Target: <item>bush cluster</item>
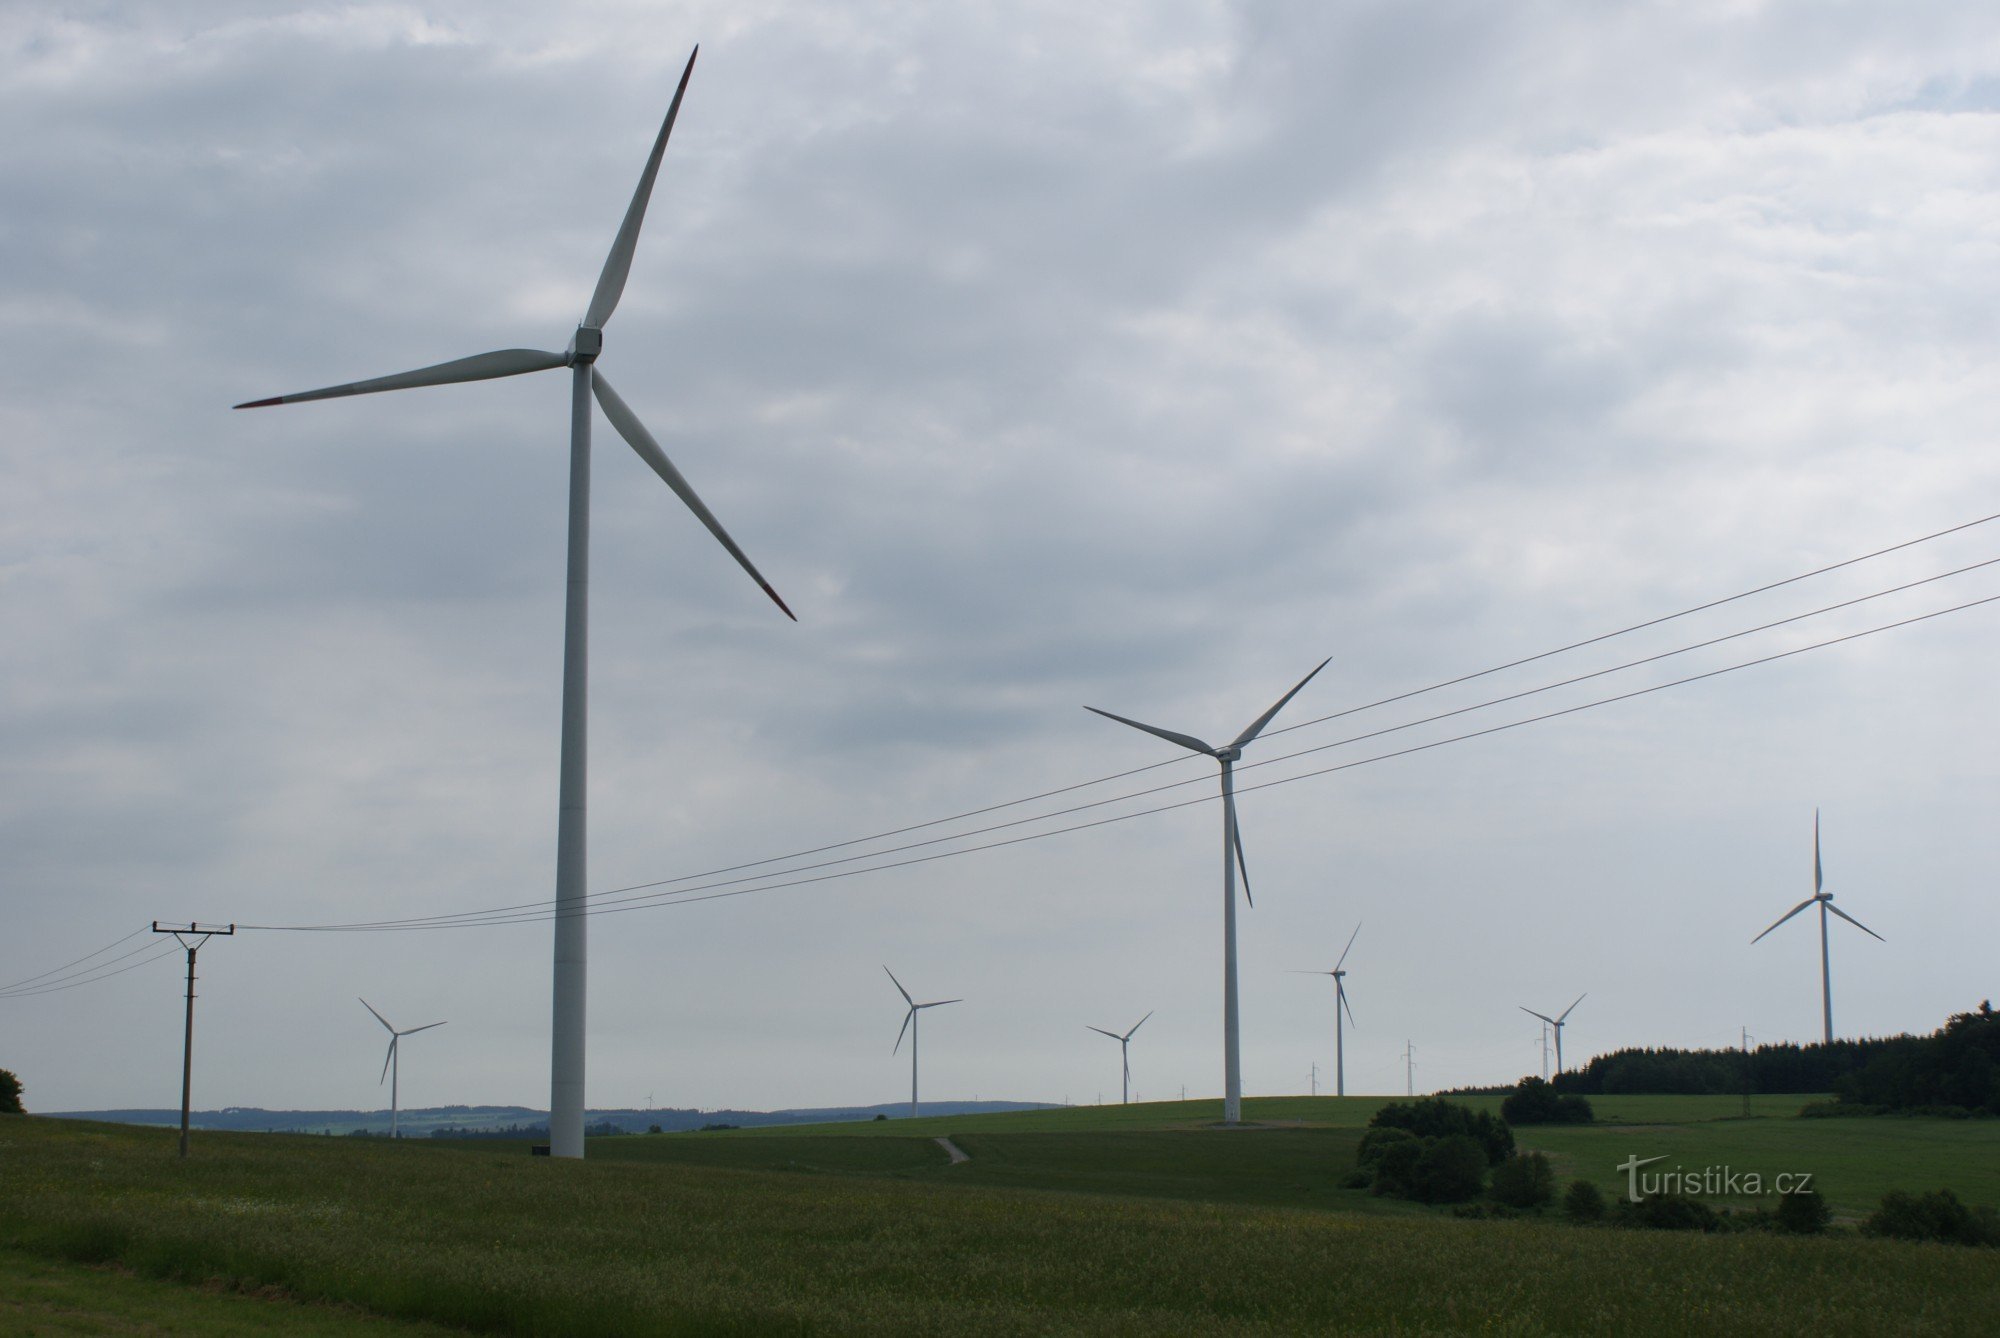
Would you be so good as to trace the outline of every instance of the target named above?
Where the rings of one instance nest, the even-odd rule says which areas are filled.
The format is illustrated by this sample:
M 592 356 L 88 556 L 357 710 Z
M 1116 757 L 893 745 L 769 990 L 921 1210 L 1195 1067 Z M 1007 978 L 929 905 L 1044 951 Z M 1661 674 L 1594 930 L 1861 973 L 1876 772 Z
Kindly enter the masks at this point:
M 1547 1157 L 1538 1152 L 1527 1152 L 1510 1157 L 1493 1169 L 1489 1194 L 1496 1202 L 1514 1209 L 1539 1209 L 1553 1202 L 1555 1195 L 1555 1175 Z
M 1507 1124 L 1515 1126 L 1541 1124 L 1578 1124 L 1591 1123 L 1595 1117 L 1592 1108 L 1584 1097 L 1559 1093 L 1543 1079 L 1531 1076 L 1522 1079 L 1502 1103 L 1501 1117 Z
M 25 1113 L 21 1100 L 22 1086 L 17 1076 L 9 1070 L 0 1069 L 0 1114 L 16 1114 Z
M 1503 1120 L 1436 1098 L 1428 1098 L 1412 1103 L 1391 1103 L 1375 1113 L 1357 1151 L 1357 1170 L 1350 1183 L 1367 1186 L 1377 1193 L 1429 1203 L 1464 1203 L 1483 1192 L 1488 1165 L 1504 1163 L 1513 1152 L 1513 1136 Z
M 2000 1216 L 1991 1208 L 1969 1208 L 1948 1188 L 1919 1195 L 1897 1190 L 1885 1195 L 1877 1211 L 1864 1221 L 1863 1230 L 1868 1234 L 1900 1239 L 1975 1245 L 2000 1246 Z

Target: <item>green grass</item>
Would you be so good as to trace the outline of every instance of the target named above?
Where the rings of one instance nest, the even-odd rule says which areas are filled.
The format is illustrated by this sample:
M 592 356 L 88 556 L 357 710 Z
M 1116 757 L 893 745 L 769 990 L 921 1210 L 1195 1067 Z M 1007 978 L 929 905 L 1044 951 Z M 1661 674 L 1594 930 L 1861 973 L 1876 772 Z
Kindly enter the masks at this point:
M 396 1338 L 402 1335 L 441 1335 L 453 1332 L 434 1325 L 388 1318 L 349 1308 L 302 1304 L 280 1295 L 245 1295 L 216 1288 L 196 1288 L 140 1277 L 114 1267 L 73 1264 L 0 1249 L 0 1331 L 22 1338 L 63 1335 L 194 1333 L 226 1338 L 285 1334 L 286 1338 L 346 1338 L 360 1334 Z
M 1630 1157 L 1667 1159 L 1643 1169 L 1649 1174 L 1676 1167 L 1692 1173 L 1713 1166 L 1760 1174 L 1766 1186 L 1761 1201 L 1768 1207 L 1776 1174 L 1807 1172 L 1838 1215 L 1858 1219 L 1874 1209 L 1884 1194 L 1893 1189 L 1928 1190 L 1949 1187 L 1966 1203 L 2000 1207 L 2000 1122 L 1861 1118 L 1853 1119 L 1765 1119 L 1595 1127 L 1531 1127 L 1516 1130 L 1517 1145 L 1550 1154 L 1560 1177 L 1592 1179 L 1608 1192 L 1623 1192 L 1628 1178 L 1616 1166 Z M 1720 1206 L 1745 1207 L 1756 1201 L 1724 1194 L 1696 1194 Z
M 784 1125 L 670 1135 L 677 1138 L 783 1138 L 803 1135 L 851 1137 L 930 1137 L 975 1129 L 984 1132 L 1105 1132 L 1124 1129 L 1204 1128 L 1220 1124 L 1223 1104 L 1218 1100 L 1061 1107 L 1040 1110 L 845 1122 L 817 1125 Z M 1612 1096 L 1591 1099 L 1600 1123 L 1681 1123 L 1740 1118 L 1743 1105 L 1741 1096 Z M 1253 1123 L 1323 1125 L 1362 1128 L 1382 1105 L 1405 1098 L 1378 1096 L 1342 1097 L 1262 1097 L 1243 1100 L 1244 1120 Z M 1807 1103 L 1824 1098 L 1798 1095 L 1760 1095 L 1752 1098 L 1753 1114 L 1766 1117 L 1792 1117 Z M 1503 1098 L 1496 1096 L 1450 1098 L 1465 1105 L 1498 1113 Z
M 1245 1196 L 1315 1193 L 1313 1154 L 1351 1146 L 1351 1124 L 1296 1131 L 1024 1132 L 992 1128 L 988 1118 L 956 1121 L 974 1164 L 938 1169 L 904 1123 L 901 1141 L 816 1148 L 724 1134 L 602 1139 L 583 1165 L 440 1145 L 269 1135 L 201 1135 L 188 1163 L 173 1159 L 173 1133 L 23 1118 L 0 1120 L 0 1246 L 68 1260 L 118 1263 L 143 1275 L 345 1302 L 376 1312 L 497 1332 L 1255 1333 L 1304 1331 L 1548 1333 L 1744 1331 L 1880 1332 L 1982 1334 L 2000 1310 L 2000 1273 L 1993 1252 L 1844 1237 L 1810 1241 L 1753 1233 L 1714 1238 L 1521 1222 L 1463 1222 L 1426 1213 L 1370 1218 L 1335 1210 L 1207 1200 L 1218 1180 L 1250 1181 Z M 674 1156 L 748 1155 L 768 1141 L 763 1167 L 698 1164 Z

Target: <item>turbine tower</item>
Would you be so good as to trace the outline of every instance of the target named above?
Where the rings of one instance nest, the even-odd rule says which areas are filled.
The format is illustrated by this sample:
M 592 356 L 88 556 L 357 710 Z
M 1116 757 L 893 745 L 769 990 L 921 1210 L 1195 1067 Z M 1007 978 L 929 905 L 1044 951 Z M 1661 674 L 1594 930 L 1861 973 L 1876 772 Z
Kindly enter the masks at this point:
M 616 308 L 626 282 L 652 188 L 693 69 L 697 47 L 687 64 L 581 322 L 563 353 L 516 348 L 489 352 L 401 373 L 238 404 L 241 409 L 488 379 L 563 368 L 571 371 L 569 500 L 554 940 L 550 1127 L 552 1156 L 581 1158 L 584 1154 L 585 1015 L 587 976 L 586 896 L 587 706 L 587 647 L 591 402 L 593 395 L 613 426 L 788 617 L 796 617 L 717 520 L 626 403 L 594 367 L 603 348 L 603 328 Z
M 1789 919 L 1811 906 L 1818 904 L 1822 966 L 1823 1038 L 1829 1045 L 1833 1038 L 1830 993 L 1830 961 L 1828 945 L 1828 913 L 1840 917 L 1881 941 L 1883 937 L 1833 905 L 1833 895 L 1823 891 L 1823 874 L 1820 851 L 1819 813 L 1816 808 L 1814 824 L 1814 896 L 1800 903 L 1751 941 L 1753 945 Z
M 398 1030 L 365 1000 L 360 999 L 364 1006 L 391 1034 L 382 1077 L 390 1081 L 392 1093 L 392 1139 L 399 1139 L 399 1056 L 398 1043 L 401 1037 L 446 1024 L 442 1021 L 411 1029 Z
M 1121 1104 L 1129 1104 L 1129 1041 L 1143 1023 L 1153 1014 L 1150 1012 L 1125 1033 L 1121 1034 L 1092 1026 L 1086 1028 L 1118 1041 L 1121 1046 L 1122 1091 Z
M 1192 736 L 1167 730 L 1092 707 L 1086 709 L 1219 761 L 1223 807 L 1224 1034 L 1225 1094 L 1224 1123 L 1237 1124 L 1241 1117 L 1241 1088 L 1236 941 L 1235 876 L 1242 869 L 1246 903 L 1251 903 L 1249 881 L 1238 828 L 1233 786 L 1233 767 L 1243 747 L 1255 739 L 1276 714 L 1330 661 L 1326 659 L 1226 746 L 1218 749 Z
M 1558 1016 L 1552 1018 L 1521 1005 L 1521 1010 L 1540 1019 L 1553 1029 L 1556 1061 L 1556 1075 L 1560 1076 L 1563 1071 L 1562 1046 L 1562 1030 L 1569 1015 L 1587 994 L 1582 994 Z
M 1300 971 L 1293 973 L 1306 974 L 1326 974 L 1334 979 L 1336 987 L 1336 1006 L 1335 1010 L 1336 1034 L 1336 1094 L 1344 1097 L 1344 1042 L 1342 1024 L 1342 1011 L 1346 1011 L 1347 1021 L 1351 1023 L 1353 1019 L 1344 989 L 1345 972 L 1342 967 L 1360 928 L 1359 923 L 1339 958 L 1333 970 L 1324 972 Z
M 917 1004 L 885 965 L 884 969 L 906 1001 L 908 1008 L 895 1045 L 892 1049 L 892 1055 L 898 1051 L 905 1031 L 912 1041 L 912 1089 L 910 1107 L 910 1118 L 917 1118 L 919 1110 L 918 1093 L 918 1057 L 917 1016 L 921 1010 L 958 1002 L 963 999 L 951 999 Z

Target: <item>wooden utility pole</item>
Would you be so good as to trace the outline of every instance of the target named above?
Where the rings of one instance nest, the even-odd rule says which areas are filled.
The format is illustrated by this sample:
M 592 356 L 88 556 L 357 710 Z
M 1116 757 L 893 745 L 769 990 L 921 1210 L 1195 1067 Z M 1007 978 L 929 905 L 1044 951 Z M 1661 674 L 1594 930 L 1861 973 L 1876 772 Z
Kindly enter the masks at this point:
M 1751 1095 L 1752 1089 L 1752 1071 L 1750 1059 L 1749 1044 L 1750 1039 L 1745 1026 L 1742 1030 L 1743 1106 L 1743 1117 L 1750 1118 L 1752 1111 Z
M 233 922 L 225 928 L 204 928 L 193 922 L 184 928 L 153 921 L 152 932 L 172 934 L 186 951 L 188 968 L 187 977 L 181 1117 L 178 1156 L 184 1160 L 188 1155 L 191 1100 L 191 1061 L 194 1015 L 196 957 L 199 949 L 211 936 L 233 936 L 235 929 Z

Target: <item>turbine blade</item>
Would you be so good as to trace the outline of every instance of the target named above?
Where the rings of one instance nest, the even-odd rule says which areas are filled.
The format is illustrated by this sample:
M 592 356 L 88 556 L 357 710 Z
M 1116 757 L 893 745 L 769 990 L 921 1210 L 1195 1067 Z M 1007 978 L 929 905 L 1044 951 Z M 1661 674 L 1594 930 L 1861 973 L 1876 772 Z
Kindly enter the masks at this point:
M 915 1008 L 915 1002 L 893 974 L 885 965 L 884 970 L 900 993 L 911 1007 Z
M 1582 1002 L 1583 998 L 1587 997 L 1587 994 L 1582 994 L 1558 1017 L 1557 1022 L 1563 1022 L 1576 1006 Z
M 1328 657 L 1239 735 L 1230 747 L 1240 748 L 1253 740 L 1287 703 L 1331 661 Z
M 1337 999 L 1340 1005 L 1346 1011 L 1350 1025 L 1356 1025 L 1351 1009 L 1344 991 L 1344 986 L 1337 978 L 1336 982 L 1337 992 Z
M 396 1037 L 392 1035 L 385 1057 L 385 1061 L 380 1078 L 378 1078 L 378 1086 L 386 1081 L 390 1067 L 396 1053 Z
M 1227 819 L 1236 861 L 1241 877 L 1243 891 L 1247 904 L 1254 908 L 1254 900 L 1251 894 L 1251 887 L 1240 834 L 1240 826 L 1237 819 L 1233 792 L 1226 795 Z
M 395 1030 L 387 1020 L 364 999 L 360 999 L 364 1006 L 385 1028 L 389 1030 L 393 1037 Z
M 1826 909 L 1833 914 L 1845 920 L 1882 941 L 1887 941 L 1880 935 L 1834 905 L 1830 898 L 1826 903 Z
M 591 378 L 596 396 L 608 419 L 637 453 L 670 487 L 788 618 L 797 620 L 782 599 L 713 515 L 632 411 L 599 371 Z
M 1813 897 L 1800 903 L 1761 933 L 1751 940 L 1752 945 L 1791 918 L 1814 904 L 1818 897 Z
M 599 329 L 607 322 L 619 302 L 632 263 L 638 237 L 663 154 L 678 114 L 698 52 L 698 45 L 691 54 L 627 211 L 608 255 L 582 324 Z
M 1518 1006 L 1523 1011 L 1542 1020 L 1547 1023 L 1555 1026 L 1555 1019 L 1551 1018 L 1532 1009 L 1528 1009 L 1524 1006 Z
M 1149 1013 L 1140 1019 L 1121 1039 L 1128 1041 L 1133 1034 L 1153 1015 L 1153 1011 L 1149 1011 Z
M 1820 848 L 1819 811 L 1816 807 L 1815 814 L 1814 839 L 1814 877 L 1815 895 L 1823 889 L 1823 873 Z
M 1123 1038 L 1117 1033 L 1093 1026 L 1087 1026 L 1087 1029 L 1108 1037 L 1112 1039 L 1118 1039 L 1122 1041 Z
M 439 1026 L 446 1025 L 446 1022 L 440 1021 L 399 1033 L 399 1035 L 404 1035 L 415 1034 L 424 1030 L 432 1029 Z
M 468 357 L 404 372 L 361 381 L 241 403 L 232 407 L 239 409 L 303 402 L 402 389 L 506 377 L 566 366 L 566 355 L 526 349 L 506 349 Z
M 1084 709 L 1170 741 L 1190 750 L 1212 756 L 1216 755 L 1216 750 L 1202 741 L 1192 736 L 1163 729 L 1087 705 Z
M 1358 935 L 1360 924 L 1357 922 L 1357 927 L 1352 933 L 1348 942 L 1336 963 L 1335 971 L 1339 970 Z
M 895 1045 L 892 1049 L 892 1055 L 899 1053 L 900 1043 L 906 1033 L 917 1010 L 913 1004 L 906 1012 L 902 1027 L 899 1032 Z
M 963 1001 L 962 997 L 944 1000 L 928 1002 L 914 1006 L 920 1009 L 925 1008 L 936 1007 Z

